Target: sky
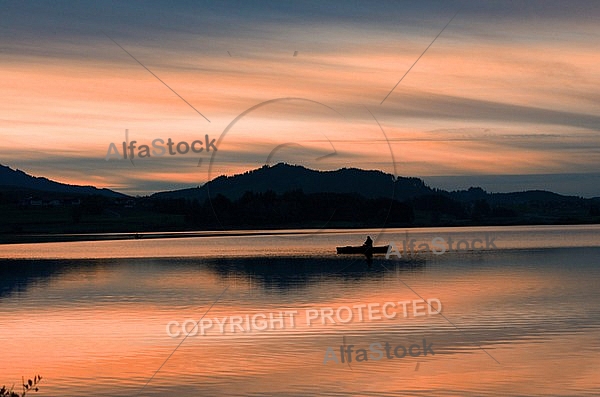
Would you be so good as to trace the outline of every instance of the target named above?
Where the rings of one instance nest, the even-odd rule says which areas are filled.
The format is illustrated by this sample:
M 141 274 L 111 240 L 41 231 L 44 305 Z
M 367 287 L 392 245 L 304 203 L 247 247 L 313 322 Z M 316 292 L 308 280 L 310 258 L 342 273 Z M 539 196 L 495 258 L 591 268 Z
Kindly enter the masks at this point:
M 150 1 L 0 2 L 0 164 L 65 183 L 104 187 L 133 195 L 198 186 L 222 174 L 231 175 L 282 161 L 324 171 L 348 167 L 382 170 L 396 175 L 421 177 L 432 186 L 451 190 L 479 185 L 492 192 L 540 189 L 587 197 L 600 196 L 600 47 L 600 3 L 593 1 L 318 1 L 284 2 L 277 1 L 171 2 Z M 173 140 L 173 155 L 152 150 L 152 142 Z M 135 143 L 134 158 L 123 159 L 123 142 Z M 149 146 L 150 157 L 139 158 L 141 144 Z M 194 141 L 204 151 L 194 154 L 189 148 Z

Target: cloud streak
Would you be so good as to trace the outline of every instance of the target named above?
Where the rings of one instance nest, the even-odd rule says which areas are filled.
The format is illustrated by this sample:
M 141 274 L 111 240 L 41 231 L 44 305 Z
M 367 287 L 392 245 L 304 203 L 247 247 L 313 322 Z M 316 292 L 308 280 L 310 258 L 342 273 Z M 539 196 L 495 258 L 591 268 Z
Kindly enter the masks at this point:
M 215 174 L 239 172 L 260 166 L 275 146 L 292 142 L 298 144 L 278 153 L 276 158 L 325 170 L 347 165 L 391 172 L 389 147 L 365 105 L 371 109 L 389 137 L 400 175 L 443 175 L 595 173 L 600 159 L 598 152 L 600 60 L 597 50 L 599 6 L 589 1 L 561 2 L 557 1 L 495 2 L 458 1 L 454 2 L 428 1 L 416 4 L 356 2 L 249 3 L 238 1 L 214 3 L 180 2 L 172 6 L 162 2 L 135 3 L 83 1 L 75 4 L 4 2 L 0 18 L 0 65 L 3 83 L 0 87 L 0 162 L 68 183 L 92 183 L 136 193 L 149 193 L 166 187 L 202 184 L 209 177 L 206 169 L 199 178 L 196 157 L 188 169 L 188 158 L 159 158 L 136 162 L 136 170 L 118 171 L 117 163 L 103 162 L 109 142 L 122 142 L 125 129 L 130 129 L 130 139 L 170 138 L 189 141 L 207 134 L 216 138 L 238 114 L 259 103 L 281 97 L 297 97 L 326 104 L 342 116 L 306 105 L 282 104 L 266 107 L 248 116 L 227 135 Z M 429 49 L 381 107 L 377 105 L 459 7 L 460 14 Z M 326 152 L 326 140 L 333 142 L 340 156 L 319 163 L 313 159 Z M 108 33 L 162 81 L 157 80 L 101 33 Z M 210 125 L 164 87 L 161 81 L 211 120 Z

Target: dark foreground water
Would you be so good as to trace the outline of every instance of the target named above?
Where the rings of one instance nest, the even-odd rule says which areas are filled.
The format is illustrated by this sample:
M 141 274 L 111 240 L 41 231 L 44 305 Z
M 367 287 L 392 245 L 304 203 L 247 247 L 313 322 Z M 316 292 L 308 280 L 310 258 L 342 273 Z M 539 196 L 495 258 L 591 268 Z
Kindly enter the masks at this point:
M 20 385 L 21 376 L 43 375 L 39 395 L 152 396 L 279 395 L 350 396 L 415 395 L 458 396 L 507 395 L 600 396 L 600 228 L 585 226 L 559 227 L 463 228 L 405 230 L 335 231 L 319 234 L 296 230 L 280 235 L 259 235 L 0 246 L 0 286 L 0 383 Z M 403 241 L 430 244 L 434 237 L 467 241 L 470 250 L 449 251 L 439 255 L 427 252 L 403 258 L 376 256 L 370 264 L 362 257 L 336 256 L 334 246 L 361 243 L 366 234 L 377 235 L 376 245 L 395 241 L 402 251 Z M 472 250 L 472 240 L 480 238 L 484 249 Z M 186 339 L 182 332 L 184 326 L 192 333 Z

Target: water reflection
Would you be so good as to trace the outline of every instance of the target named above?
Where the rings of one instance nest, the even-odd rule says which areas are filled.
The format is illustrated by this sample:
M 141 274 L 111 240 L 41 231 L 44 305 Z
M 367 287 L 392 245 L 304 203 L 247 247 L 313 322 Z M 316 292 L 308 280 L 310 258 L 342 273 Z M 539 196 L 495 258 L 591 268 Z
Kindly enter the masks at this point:
M 24 293 L 30 285 L 41 285 L 49 279 L 56 277 L 71 267 L 74 264 L 69 264 L 59 260 L 43 261 L 21 260 L 6 260 L 0 262 L 0 299 L 10 296 L 12 294 Z
M 387 273 L 425 271 L 426 260 L 400 261 L 387 261 L 381 258 L 375 258 L 370 264 L 363 256 L 356 258 L 291 258 L 279 257 L 223 259 L 209 260 L 205 267 L 226 279 L 242 275 L 245 279 L 257 282 L 265 288 L 284 291 L 292 287 L 295 289 L 305 287 L 308 283 L 323 282 L 328 279 L 334 279 L 347 284 L 357 283 L 367 280 L 378 279 Z
M 165 326 L 171 321 L 199 320 L 209 307 L 208 319 L 296 310 L 301 314 L 310 308 L 338 308 L 344 306 L 412 300 L 420 297 L 440 299 L 445 318 L 435 315 L 386 318 L 337 324 L 316 322 L 309 326 L 299 320 L 294 328 L 220 334 L 219 330 L 188 338 L 147 387 L 142 395 L 313 395 L 598 395 L 600 391 L 597 369 L 600 365 L 600 288 L 600 248 L 505 249 L 496 251 L 424 257 L 425 261 L 401 262 L 375 256 L 371 268 L 362 257 L 326 255 L 317 248 L 309 252 L 304 246 L 303 255 L 205 256 L 160 258 L 144 257 L 117 259 L 8 260 L 0 262 L 0 344 L 7 359 L 0 362 L 1 382 L 19 381 L 21 375 L 40 372 L 44 377 L 42 392 L 48 395 L 135 395 L 182 340 L 168 337 Z M 419 359 L 396 359 L 337 365 L 323 362 L 327 348 L 353 344 L 355 349 L 379 342 L 409 345 L 426 338 L 437 354 Z M 500 365 L 483 352 L 482 347 L 499 361 Z M 224 288 L 228 291 L 211 307 Z
M 10 260 L 0 261 L 0 298 L 9 296 L 14 293 L 23 293 L 32 285 L 40 286 L 48 284 L 49 280 L 75 272 L 81 276 L 109 268 L 113 270 L 135 268 L 139 273 L 180 271 L 206 273 L 211 273 L 223 280 L 238 278 L 266 289 L 284 291 L 290 288 L 301 288 L 312 282 L 321 281 L 328 278 L 333 278 L 347 283 L 358 282 L 362 280 L 380 278 L 383 274 L 397 271 L 406 272 L 425 271 L 426 259 L 399 261 L 389 261 L 376 256 L 370 264 L 363 256 L 353 257 L 340 257 L 252 257 L 230 258 L 181 258 L 165 260 L 159 260 L 144 258 L 135 258 L 124 260 L 101 259 L 97 260 Z

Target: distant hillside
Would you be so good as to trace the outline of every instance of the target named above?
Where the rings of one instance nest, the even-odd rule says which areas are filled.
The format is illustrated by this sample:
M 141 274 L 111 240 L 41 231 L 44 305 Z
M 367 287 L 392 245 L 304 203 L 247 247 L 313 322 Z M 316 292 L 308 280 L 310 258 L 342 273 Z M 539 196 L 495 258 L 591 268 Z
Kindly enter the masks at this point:
M 422 226 L 512 224 L 562 224 L 598 222 L 600 214 L 599 201 L 538 190 L 508 193 L 489 193 L 478 187 L 452 192 L 428 187 L 420 178 L 395 177 L 384 172 L 345 168 L 333 171 L 319 171 L 281 163 L 273 166 L 266 166 L 237 175 L 218 177 L 201 187 L 153 194 L 149 199 L 154 202 L 158 211 L 185 215 L 188 222 L 199 228 L 265 227 L 285 224 L 300 227 L 316 221 L 329 220 L 329 224 L 341 227 L 352 224 L 359 227 L 385 222 L 388 226 Z
M 514 205 L 535 202 L 558 204 L 563 203 L 587 204 L 591 200 L 573 196 L 565 196 L 547 191 L 535 190 L 507 193 L 490 193 L 478 187 L 472 187 L 466 190 L 448 192 L 440 189 L 430 188 L 421 179 L 414 177 L 395 177 L 382 171 L 345 168 L 333 171 L 318 171 L 295 165 L 280 163 L 273 166 L 263 166 L 257 169 L 230 176 L 220 176 L 200 187 L 156 193 L 150 197 L 154 199 L 195 199 L 200 201 L 222 195 L 231 200 L 236 200 L 243 196 L 245 192 L 262 193 L 269 191 L 280 194 L 300 189 L 305 194 L 323 193 L 356 194 L 368 199 L 381 198 L 393 198 L 399 201 L 425 199 L 433 197 L 442 196 L 454 202 L 468 203 L 483 200 L 487 201 L 491 205 Z M 438 200 L 440 205 L 447 206 L 452 203 Z
M 588 199 L 537 190 L 509 193 L 489 193 L 478 187 L 452 192 L 428 187 L 420 178 L 397 177 L 380 171 L 345 168 L 333 171 L 316 171 L 300 166 L 277 164 L 230 176 L 220 176 L 198 188 L 156 193 L 149 197 L 129 197 L 107 189 L 63 184 L 0 166 L 0 243 L 53 241 L 53 235 L 79 235 L 75 239 L 83 239 L 80 233 L 131 233 L 130 238 L 144 232 L 257 229 L 340 228 L 425 227 L 503 225 L 600 224 L 600 198 Z
M 4 165 L 0 165 L 0 191 L 15 191 L 13 190 L 25 191 L 48 192 L 75 195 L 99 195 L 107 197 L 122 198 L 128 197 L 127 195 L 110 190 L 105 188 L 101 189 L 91 186 L 70 185 L 50 180 L 44 177 L 35 177 L 18 170 L 14 170 Z
M 358 194 L 366 198 L 389 198 L 393 197 L 397 200 L 403 200 L 434 193 L 421 179 L 398 177 L 380 171 L 345 168 L 333 171 L 321 171 L 313 170 L 300 166 L 281 163 L 273 166 L 266 166 L 240 174 L 229 176 L 219 176 L 201 187 L 153 194 L 151 198 L 164 199 L 174 199 L 179 198 L 204 200 L 208 197 L 214 197 L 220 194 L 231 200 L 239 199 L 247 190 L 256 193 L 263 193 L 269 190 L 279 194 L 295 190 L 302 190 L 305 194 L 320 193 L 327 193 Z
M 478 187 L 472 187 L 467 190 L 448 192 L 444 193 L 455 200 L 463 202 L 471 202 L 479 200 L 487 200 L 492 205 L 514 205 L 535 202 L 552 203 L 554 204 L 579 202 L 584 203 L 597 200 L 595 199 L 586 199 L 574 196 L 566 196 L 547 191 L 537 190 L 530 190 L 521 192 L 499 193 L 489 193 Z

